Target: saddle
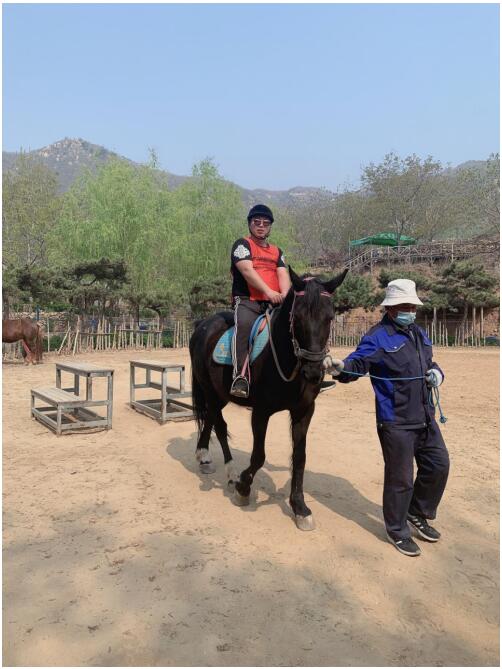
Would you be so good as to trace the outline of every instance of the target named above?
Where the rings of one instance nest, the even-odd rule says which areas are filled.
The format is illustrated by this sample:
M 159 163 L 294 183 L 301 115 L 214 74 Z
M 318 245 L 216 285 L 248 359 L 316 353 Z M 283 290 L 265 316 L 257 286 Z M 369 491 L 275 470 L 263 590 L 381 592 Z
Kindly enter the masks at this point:
M 250 365 L 254 362 L 263 351 L 269 339 L 269 328 L 264 314 L 257 318 L 252 328 L 249 339 L 250 357 Z M 232 355 L 232 342 L 234 331 L 234 325 L 227 330 L 223 334 L 218 341 L 213 351 L 213 361 L 219 364 L 233 366 Z

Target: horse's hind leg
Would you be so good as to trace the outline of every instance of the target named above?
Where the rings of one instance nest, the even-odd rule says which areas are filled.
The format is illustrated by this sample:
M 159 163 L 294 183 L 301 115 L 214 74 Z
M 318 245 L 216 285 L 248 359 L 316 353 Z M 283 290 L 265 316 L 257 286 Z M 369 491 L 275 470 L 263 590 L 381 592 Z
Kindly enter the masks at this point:
M 24 359 L 25 364 L 29 365 L 31 361 L 32 365 L 33 363 L 33 359 L 31 351 L 24 339 L 21 339 L 21 342 L 26 355 Z
M 227 484 L 229 487 L 233 487 L 237 479 L 237 472 L 234 466 L 232 456 L 228 442 L 228 432 L 227 425 L 223 417 L 221 409 L 217 409 L 215 413 L 214 429 L 217 437 L 221 445 L 223 453 L 227 478 Z
M 249 467 L 240 473 L 240 477 L 235 486 L 234 501 L 237 505 L 242 506 L 249 504 L 249 499 L 251 488 L 255 474 L 263 465 L 265 461 L 265 440 L 266 432 L 270 416 L 269 414 L 262 413 L 254 409 L 252 414 L 253 448 Z
M 209 442 L 212 429 L 214 424 L 213 417 L 208 415 L 206 418 L 196 446 L 196 458 L 199 463 L 199 468 L 201 473 L 208 474 L 214 473 L 216 470 L 209 453 Z

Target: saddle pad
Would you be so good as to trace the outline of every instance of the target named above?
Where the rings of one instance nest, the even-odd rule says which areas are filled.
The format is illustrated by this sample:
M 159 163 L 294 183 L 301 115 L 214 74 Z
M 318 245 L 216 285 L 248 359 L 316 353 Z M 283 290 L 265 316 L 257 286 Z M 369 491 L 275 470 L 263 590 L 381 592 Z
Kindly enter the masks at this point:
M 264 315 L 261 315 L 255 322 L 251 331 L 249 341 L 252 348 L 250 359 L 251 365 L 261 353 L 267 344 L 269 337 L 269 329 L 266 321 L 263 328 Z M 234 332 L 234 326 L 225 331 L 218 341 L 213 352 L 213 360 L 217 363 L 227 365 L 232 365 L 232 340 Z

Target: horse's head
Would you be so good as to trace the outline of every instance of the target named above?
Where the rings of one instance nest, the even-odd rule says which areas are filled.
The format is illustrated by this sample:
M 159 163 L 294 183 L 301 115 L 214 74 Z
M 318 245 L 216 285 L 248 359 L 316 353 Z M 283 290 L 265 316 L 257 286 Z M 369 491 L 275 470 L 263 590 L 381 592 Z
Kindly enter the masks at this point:
M 318 383 L 322 380 L 323 370 L 322 363 L 326 353 L 331 323 L 334 317 L 334 311 L 331 297 L 337 287 L 343 282 L 348 270 L 329 280 L 322 280 L 311 275 L 304 275 L 300 277 L 289 267 L 294 297 L 290 315 L 291 331 L 295 353 L 301 364 L 301 372 L 306 380 L 313 383 Z

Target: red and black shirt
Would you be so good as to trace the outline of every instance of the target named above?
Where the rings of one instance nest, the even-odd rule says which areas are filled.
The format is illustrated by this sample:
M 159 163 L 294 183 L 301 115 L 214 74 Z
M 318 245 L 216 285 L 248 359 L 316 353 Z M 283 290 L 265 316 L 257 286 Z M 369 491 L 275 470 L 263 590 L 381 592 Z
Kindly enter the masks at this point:
M 280 292 L 280 288 L 277 273 L 277 267 L 286 267 L 284 258 L 281 248 L 269 243 L 266 248 L 256 244 L 251 237 L 239 238 L 233 245 L 231 252 L 231 272 L 233 277 L 232 290 L 232 297 L 243 297 L 255 301 L 266 301 L 267 297 L 260 291 L 253 287 L 248 285 L 244 277 L 235 265 L 242 260 L 251 260 L 256 271 L 269 287 L 276 292 Z

